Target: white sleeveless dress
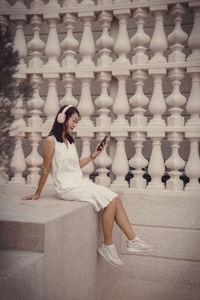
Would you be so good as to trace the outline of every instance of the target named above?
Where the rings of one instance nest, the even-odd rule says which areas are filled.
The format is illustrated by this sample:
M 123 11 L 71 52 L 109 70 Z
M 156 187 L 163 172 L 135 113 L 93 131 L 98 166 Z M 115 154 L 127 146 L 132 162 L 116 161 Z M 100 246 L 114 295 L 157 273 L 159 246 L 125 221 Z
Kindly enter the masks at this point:
M 94 206 L 95 211 L 99 211 L 107 206 L 117 195 L 117 194 L 107 188 L 100 185 L 94 183 L 90 180 L 86 178 L 83 178 L 83 175 L 79 165 L 78 156 L 74 143 L 70 144 L 68 141 L 68 146 L 64 143 L 57 142 L 55 137 L 55 151 L 52 160 L 52 166 L 51 171 L 52 177 L 55 187 L 56 192 L 59 198 L 66 200 L 71 200 L 89 202 Z

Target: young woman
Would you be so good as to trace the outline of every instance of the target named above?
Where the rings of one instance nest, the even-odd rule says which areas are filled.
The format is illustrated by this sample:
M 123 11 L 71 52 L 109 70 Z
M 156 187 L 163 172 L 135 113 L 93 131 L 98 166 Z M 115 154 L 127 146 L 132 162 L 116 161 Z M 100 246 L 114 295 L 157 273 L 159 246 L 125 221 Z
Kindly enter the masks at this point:
M 96 158 L 100 154 L 104 148 L 104 144 L 99 152 L 97 149 L 99 145 L 97 145 L 96 150 L 86 158 L 80 159 L 78 155 L 72 135 L 78 121 L 79 113 L 77 109 L 71 105 L 66 105 L 68 106 L 61 107 L 57 114 L 52 128 L 48 136 L 43 143 L 43 168 L 37 189 L 34 195 L 24 197 L 23 200 L 34 200 L 39 198 L 43 187 L 50 171 L 51 171 L 52 176 L 58 198 L 66 200 L 85 201 L 91 203 L 97 212 L 103 209 L 102 218 L 102 226 L 104 237 L 104 241 L 98 251 L 99 254 L 109 263 L 114 266 L 121 266 L 123 264 L 117 253 L 116 249 L 112 241 L 112 232 L 114 220 L 127 237 L 127 251 L 135 253 L 153 251 L 154 249 L 152 246 L 148 245 L 138 238 L 132 228 L 119 196 L 109 189 L 100 185 L 94 183 L 88 179 L 83 178 L 81 168 L 88 164 L 92 160 Z

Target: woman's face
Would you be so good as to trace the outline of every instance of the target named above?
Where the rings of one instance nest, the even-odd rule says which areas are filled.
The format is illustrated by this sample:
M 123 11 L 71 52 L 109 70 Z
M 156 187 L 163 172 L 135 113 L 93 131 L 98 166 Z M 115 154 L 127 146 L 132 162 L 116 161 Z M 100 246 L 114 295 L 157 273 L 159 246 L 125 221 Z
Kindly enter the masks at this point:
M 72 133 L 76 126 L 78 122 L 78 115 L 77 113 L 73 113 L 70 118 L 66 121 L 66 129 L 67 133 L 70 133 L 68 134 Z

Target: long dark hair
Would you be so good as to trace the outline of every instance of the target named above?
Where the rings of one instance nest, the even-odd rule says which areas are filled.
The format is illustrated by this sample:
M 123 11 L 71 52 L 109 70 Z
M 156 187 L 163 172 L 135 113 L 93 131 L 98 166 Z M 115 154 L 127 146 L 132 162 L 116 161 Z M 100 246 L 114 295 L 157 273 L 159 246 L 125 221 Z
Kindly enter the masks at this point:
M 79 112 L 76 107 L 73 106 L 66 110 L 68 111 L 65 112 L 66 118 L 66 119 L 64 123 L 60 123 L 57 121 L 57 117 L 59 113 L 61 113 L 66 106 L 66 105 L 60 108 L 55 118 L 54 123 L 50 132 L 49 135 L 54 135 L 57 141 L 62 143 L 63 142 L 63 138 L 62 133 L 63 135 L 63 129 L 67 120 L 75 113 L 77 113 L 79 117 L 80 116 Z M 66 132 L 65 137 L 69 142 L 70 144 L 74 143 L 74 140 L 72 136 L 68 133 L 67 134 Z

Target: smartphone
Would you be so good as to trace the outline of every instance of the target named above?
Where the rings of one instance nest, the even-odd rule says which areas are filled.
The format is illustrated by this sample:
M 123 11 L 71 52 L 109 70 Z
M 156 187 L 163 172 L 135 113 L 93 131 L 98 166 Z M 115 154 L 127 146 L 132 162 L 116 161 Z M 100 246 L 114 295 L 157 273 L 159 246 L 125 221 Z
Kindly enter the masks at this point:
M 97 151 L 101 151 L 101 147 L 106 144 L 106 139 L 108 138 L 107 134 L 101 142 L 97 149 Z

